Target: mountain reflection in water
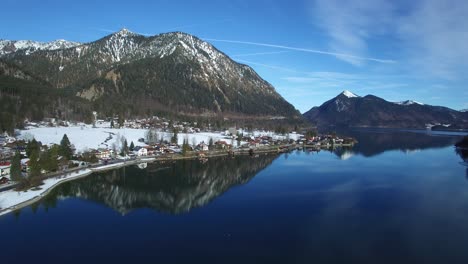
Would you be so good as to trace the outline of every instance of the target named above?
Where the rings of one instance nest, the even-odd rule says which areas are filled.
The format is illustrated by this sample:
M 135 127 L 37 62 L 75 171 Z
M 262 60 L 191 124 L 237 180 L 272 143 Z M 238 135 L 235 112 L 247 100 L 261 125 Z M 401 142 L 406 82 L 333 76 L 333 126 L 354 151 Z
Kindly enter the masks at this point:
M 86 178 L 61 185 L 55 189 L 40 202 L 46 207 L 54 207 L 59 197 L 76 197 L 101 203 L 123 214 L 127 214 L 134 209 L 143 208 L 151 208 L 158 211 L 176 214 L 187 212 L 194 208 L 202 207 L 234 186 L 246 183 L 275 160 L 279 155 L 271 154 L 254 158 L 247 156 L 213 158 L 204 164 L 197 160 L 184 160 L 172 162 L 143 164 L 139 166 L 132 166 L 102 173 L 94 174 Z M 433 148 L 443 148 L 454 144 L 458 138 L 453 136 L 436 135 L 411 131 L 365 130 L 353 130 L 340 133 L 354 137 L 360 142 L 353 147 L 336 148 L 330 151 L 344 161 L 356 155 L 361 155 L 365 157 L 372 157 L 388 151 L 397 150 L 407 153 Z M 466 154 L 459 151 L 458 155 Z M 288 154 L 283 154 L 286 159 Z
M 339 131 L 338 134 L 354 137 L 358 140 L 358 144 L 351 148 L 341 148 L 334 151 L 336 155 L 343 159 L 347 159 L 357 154 L 367 157 L 372 157 L 383 153 L 387 151 L 398 150 L 409 154 L 410 153 L 416 152 L 427 149 L 438 148 L 443 148 L 449 146 L 453 146 L 461 136 L 462 137 L 463 133 L 429 132 L 418 130 L 401 130 L 379 129 L 356 129 L 352 130 L 347 130 Z
M 194 208 L 202 207 L 234 186 L 247 183 L 259 172 L 273 162 L 277 155 L 262 155 L 255 158 L 247 156 L 214 158 L 203 164 L 197 160 L 184 160 L 172 162 L 147 164 L 147 168 L 135 166 L 131 166 L 107 172 L 94 174 L 83 179 L 62 184 L 51 192 L 41 203 L 46 207 L 53 206 L 59 197 L 74 197 L 81 198 L 102 203 L 125 215 L 136 208 L 150 208 L 160 211 L 175 214 L 187 212 Z

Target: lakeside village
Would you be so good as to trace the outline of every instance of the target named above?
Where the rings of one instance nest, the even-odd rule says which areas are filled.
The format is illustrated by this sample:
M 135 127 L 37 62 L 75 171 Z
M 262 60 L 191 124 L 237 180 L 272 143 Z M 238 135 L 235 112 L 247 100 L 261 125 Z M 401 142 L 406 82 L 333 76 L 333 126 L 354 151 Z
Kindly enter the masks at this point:
M 214 156 L 246 154 L 253 155 L 264 152 L 285 152 L 295 148 L 309 148 L 317 150 L 339 146 L 350 146 L 357 142 L 351 138 L 341 138 L 333 134 L 319 135 L 313 131 L 305 132 L 304 134 L 279 132 L 260 131 L 254 130 L 249 131 L 234 127 L 225 129 L 221 131 L 214 131 L 209 127 L 199 128 L 196 122 L 178 122 L 154 117 L 150 119 L 129 120 L 123 121 L 111 118 L 107 120 L 96 120 L 92 126 L 81 123 L 74 124 L 63 121 L 58 122 L 54 119 L 48 119 L 38 123 L 24 121 L 26 130 L 16 131 L 14 136 L 3 133 L 0 137 L 0 191 L 11 189 L 6 187 L 13 186 L 19 190 L 23 190 L 40 185 L 43 180 L 75 169 L 105 166 L 132 161 L 136 164 L 150 160 L 173 160 L 187 158 L 198 159 L 202 162 Z M 95 143 L 96 148 L 92 148 L 94 137 L 89 131 L 98 132 L 107 135 L 103 142 Z M 46 136 L 43 142 L 35 137 L 41 137 L 39 130 L 48 136 L 55 133 L 55 138 L 61 137 L 60 142 L 51 142 Z M 79 134 L 77 142 L 72 142 L 66 132 Z M 82 146 L 77 149 L 76 145 Z

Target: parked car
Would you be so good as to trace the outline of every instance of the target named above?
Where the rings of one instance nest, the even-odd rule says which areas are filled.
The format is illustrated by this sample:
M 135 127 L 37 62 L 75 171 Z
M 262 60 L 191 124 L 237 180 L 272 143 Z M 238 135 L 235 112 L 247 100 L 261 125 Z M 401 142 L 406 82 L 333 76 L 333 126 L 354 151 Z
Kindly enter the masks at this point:
M 0 179 L 0 184 L 4 184 L 8 183 L 9 180 L 7 179 L 9 178 L 3 177 Z

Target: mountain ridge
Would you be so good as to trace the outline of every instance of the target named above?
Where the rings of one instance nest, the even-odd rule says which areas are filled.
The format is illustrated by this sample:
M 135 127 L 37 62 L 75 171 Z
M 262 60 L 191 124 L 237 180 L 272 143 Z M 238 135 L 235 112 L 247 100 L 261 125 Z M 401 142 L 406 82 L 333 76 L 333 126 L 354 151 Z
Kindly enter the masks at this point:
M 348 91 L 344 91 L 337 96 L 327 101 L 320 106 L 313 107 L 302 115 L 315 125 L 319 127 L 328 127 L 332 126 L 347 127 L 377 127 L 400 128 L 424 128 L 428 125 L 450 124 L 453 128 L 468 128 L 468 114 L 442 106 L 435 106 L 423 104 L 415 101 L 409 100 L 401 102 L 389 102 L 382 98 L 373 95 L 359 96 L 347 96 L 348 93 L 354 94 Z
M 181 32 L 162 33 L 154 36 L 144 36 L 125 29 L 103 37 L 95 41 L 58 49 L 35 49 L 32 53 L 21 50 L 0 55 L 0 59 L 50 84 L 51 89 L 61 89 L 77 97 L 87 100 L 94 109 L 107 116 L 117 113 L 129 117 L 163 113 L 188 115 L 225 116 L 240 118 L 266 120 L 270 118 L 278 118 L 294 122 L 303 120 L 301 114 L 275 90 L 271 84 L 264 80 L 250 67 L 244 64 L 238 63 L 209 43 L 202 40 L 195 36 Z

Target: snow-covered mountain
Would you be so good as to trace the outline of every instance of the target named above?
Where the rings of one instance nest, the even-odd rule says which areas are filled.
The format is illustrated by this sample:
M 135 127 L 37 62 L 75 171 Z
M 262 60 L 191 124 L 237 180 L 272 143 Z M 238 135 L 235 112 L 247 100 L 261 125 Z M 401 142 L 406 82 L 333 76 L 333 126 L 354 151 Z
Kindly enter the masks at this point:
M 468 127 L 468 116 L 464 113 L 444 107 L 427 105 L 412 101 L 406 101 L 399 103 L 390 102 L 373 95 L 367 95 L 363 97 L 358 96 L 353 93 L 348 91 L 344 91 L 337 96 L 318 107 L 313 107 L 303 115 L 313 123 L 321 127 L 335 126 L 354 127 L 381 127 L 404 128 L 425 128 L 427 124 L 451 124 L 460 127 Z
M 0 57 L 4 55 L 16 52 L 23 52 L 27 55 L 31 54 L 37 51 L 44 50 L 52 50 L 65 49 L 81 45 L 81 43 L 75 42 L 60 39 L 55 41 L 47 42 L 40 42 L 28 40 L 20 40 L 16 41 L 12 40 L 0 40 Z
M 300 113 L 277 93 L 274 87 L 263 79 L 250 67 L 236 62 L 210 44 L 192 35 L 180 32 L 165 33 L 153 36 L 145 36 L 123 29 L 93 42 L 83 44 L 63 42 L 59 44 L 39 47 L 33 42 L 29 45 L 19 46 L 8 50 L 0 59 L 18 67 L 56 88 L 64 89 L 91 103 L 98 112 L 125 112 L 129 115 L 142 115 L 154 112 L 168 112 L 187 115 L 217 116 L 223 114 L 241 119 L 246 115 L 264 120 L 280 117 L 285 120 L 302 120 Z M 5 50 L 6 44 L 1 48 Z

